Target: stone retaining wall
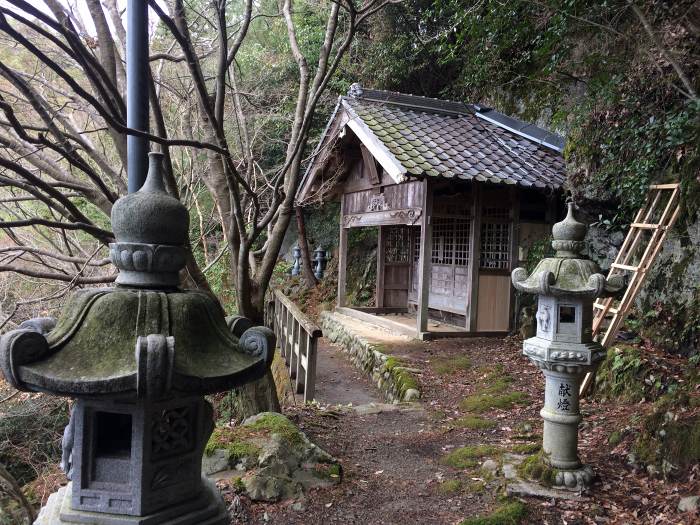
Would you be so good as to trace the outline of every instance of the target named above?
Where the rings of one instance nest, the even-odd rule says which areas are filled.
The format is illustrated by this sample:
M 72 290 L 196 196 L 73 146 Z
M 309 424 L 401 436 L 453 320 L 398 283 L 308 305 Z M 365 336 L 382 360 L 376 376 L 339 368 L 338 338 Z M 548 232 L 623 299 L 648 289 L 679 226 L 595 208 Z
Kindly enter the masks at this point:
M 350 358 L 354 365 L 363 371 L 377 386 L 387 400 L 392 403 L 414 401 L 420 398 L 420 386 L 414 374 L 421 371 L 405 366 L 398 358 L 386 354 L 380 351 L 381 345 L 376 345 L 369 342 L 343 325 L 341 316 L 332 312 L 321 312 L 321 326 L 325 337 L 332 342 L 338 344 Z

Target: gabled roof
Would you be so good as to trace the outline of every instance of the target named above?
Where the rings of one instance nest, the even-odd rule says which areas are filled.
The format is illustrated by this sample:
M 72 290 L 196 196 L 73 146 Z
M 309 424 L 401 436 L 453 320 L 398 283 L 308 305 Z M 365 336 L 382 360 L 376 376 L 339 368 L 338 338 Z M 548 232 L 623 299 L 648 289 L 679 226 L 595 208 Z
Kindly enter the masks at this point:
M 560 188 L 565 180 L 565 166 L 561 154 L 564 144 L 562 137 L 485 107 L 391 92 L 365 89 L 354 83 L 347 96 L 341 97 L 307 170 L 298 197 L 302 202 L 314 179 L 328 158 L 327 152 L 345 127 L 350 128 L 390 176 L 398 183 L 411 176 L 423 176 L 451 178 L 534 187 Z

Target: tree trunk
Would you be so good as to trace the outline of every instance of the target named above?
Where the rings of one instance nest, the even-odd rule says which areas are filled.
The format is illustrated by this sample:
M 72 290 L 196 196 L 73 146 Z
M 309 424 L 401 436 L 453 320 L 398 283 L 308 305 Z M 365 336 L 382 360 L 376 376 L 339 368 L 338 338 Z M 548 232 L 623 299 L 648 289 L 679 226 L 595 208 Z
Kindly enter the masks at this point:
M 234 389 L 233 412 L 236 416 L 242 420 L 246 418 L 262 412 L 281 412 L 279 400 L 277 396 L 277 391 L 271 369 L 268 369 L 265 376 L 255 382 L 249 383 L 238 388 Z
M 302 208 L 296 205 L 295 210 L 296 220 L 298 232 L 298 242 L 302 257 L 302 267 L 305 284 L 309 290 L 318 284 L 318 282 L 314 274 L 306 234 L 305 225 Z

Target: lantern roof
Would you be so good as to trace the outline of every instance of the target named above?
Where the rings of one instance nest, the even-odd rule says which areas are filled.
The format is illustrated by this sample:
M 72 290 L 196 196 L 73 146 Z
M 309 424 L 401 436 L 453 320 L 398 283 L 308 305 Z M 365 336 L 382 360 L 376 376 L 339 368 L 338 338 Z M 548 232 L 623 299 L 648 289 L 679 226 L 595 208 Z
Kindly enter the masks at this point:
M 588 227 L 574 218 L 574 204 L 569 202 L 567 215 L 564 220 L 555 224 L 552 231 L 552 246 L 556 251 L 554 256 L 541 260 L 529 276 L 524 268 L 516 268 L 512 274 L 512 281 L 515 288 L 523 292 L 543 295 L 587 298 L 591 299 L 613 294 L 620 290 L 623 286 L 621 279 L 614 278 L 609 280 L 601 273 L 598 265 L 580 253 L 585 246 L 584 240 Z
M 14 330 L 0 338 L 0 368 L 8 381 L 18 389 L 48 392 L 69 396 L 162 397 L 171 391 L 201 395 L 230 389 L 260 378 L 265 374 L 273 355 L 275 337 L 269 329 L 261 327 L 248 328 L 251 323 L 236 323 L 240 330 L 229 328 L 221 303 L 210 293 L 178 289 L 179 272 L 185 265 L 185 244 L 188 232 L 188 213 L 182 203 L 167 194 L 162 182 L 160 167 L 162 154 L 151 154 L 149 174 L 143 188 L 118 200 L 113 207 L 112 218 L 116 241 L 110 245 L 110 258 L 120 271 L 117 287 L 80 290 L 70 298 L 55 327 L 46 333 L 31 329 Z

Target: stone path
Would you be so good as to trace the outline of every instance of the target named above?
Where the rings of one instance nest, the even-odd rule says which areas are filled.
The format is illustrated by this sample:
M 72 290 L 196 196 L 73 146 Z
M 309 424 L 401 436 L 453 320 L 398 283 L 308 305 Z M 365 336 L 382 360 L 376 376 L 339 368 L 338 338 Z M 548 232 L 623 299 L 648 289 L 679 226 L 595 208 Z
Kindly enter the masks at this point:
M 351 363 L 338 346 L 329 343 L 326 339 L 322 338 L 319 342 L 318 351 L 316 387 L 316 400 L 323 405 L 346 405 L 350 403 L 354 406 L 376 403 L 384 403 L 381 395 L 367 377 Z

